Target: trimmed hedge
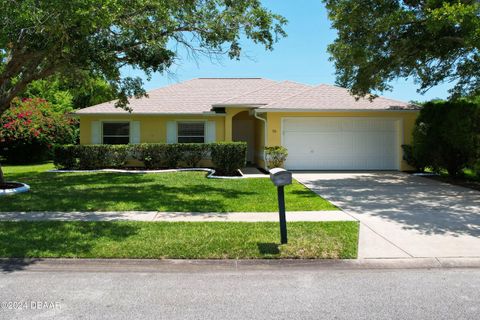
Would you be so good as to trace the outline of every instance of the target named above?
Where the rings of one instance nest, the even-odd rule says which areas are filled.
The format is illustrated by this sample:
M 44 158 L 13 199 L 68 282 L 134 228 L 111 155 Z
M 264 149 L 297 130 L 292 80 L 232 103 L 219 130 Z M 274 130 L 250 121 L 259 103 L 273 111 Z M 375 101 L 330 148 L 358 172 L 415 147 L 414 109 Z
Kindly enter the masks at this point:
M 201 144 L 193 143 L 191 144 L 142 144 L 130 146 L 133 150 L 133 158 L 143 162 L 146 168 L 150 169 L 171 168 L 184 167 L 182 166 L 192 167 L 196 167 L 202 159 L 206 159 L 209 151 L 209 144 Z
M 210 145 L 212 162 L 220 175 L 235 175 L 237 170 L 243 168 L 246 164 L 247 148 L 247 144 L 243 142 L 234 142 L 230 143 L 216 143 Z
M 57 168 L 66 169 L 80 169 L 91 170 L 103 168 L 112 168 L 116 169 L 125 167 L 131 151 L 128 145 L 58 145 L 54 147 L 54 164 Z
M 78 149 L 79 151 L 78 145 L 55 145 L 53 149 L 54 159 L 54 166 L 59 169 L 78 169 Z
M 183 151 L 182 159 L 189 168 L 197 167 L 200 161 L 208 157 L 210 153 L 210 144 L 203 144 L 197 143 L 199 144 L 190 143 L 192 144 L 182 144 L 182 153 Z
M 247 148 L 246 143 L 238 142 L 231 143 L 193 144 L 149 144 L 127 145 L 57 145 L 54 149 L 54 163 L 57 168 L 75 170 L 73 169 L 87 170 L 113 168 L 125 168 L 128 160 L 138 160 L 142 162 L 147 169 L 156 169 L 190 167 L 196 167 L 202 159 L 207 159 L 210 155 L 214 165 L 221 174 L 233 175 L 239 169 L 245 166 Z

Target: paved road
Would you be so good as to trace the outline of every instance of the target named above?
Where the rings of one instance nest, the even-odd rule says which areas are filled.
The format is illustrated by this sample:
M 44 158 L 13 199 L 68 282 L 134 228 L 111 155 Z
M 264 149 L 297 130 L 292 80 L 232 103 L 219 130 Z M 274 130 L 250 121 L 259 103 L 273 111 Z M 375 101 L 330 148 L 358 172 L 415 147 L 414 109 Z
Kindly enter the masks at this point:
M 293 177 L 330 201 L 361 222 L 359 245 L 359 258 L 398 258 L 421 257 L 480 257 L 480 192 L 473 190 L 399 172 L 342 172 L 338 173 L 324 172 L 296 172 Z
M 22 271 L 6 272 L 0 275 L 0 302 L 16 301 L 27 302 L 25 310 L 0 310 L 0 319 L 223 319 L 423 319 L 480 319 L 480 269 L 384 270 L 330 270 L 323 268 L 286 268 L 279 266 L 274 268 L 252 268 L 248 270 L 195 270 L 161 272 L 129 269 L 110 271 L 100 270 L 78 271 Z M 39 302 L 48 303 L 38 310 Z

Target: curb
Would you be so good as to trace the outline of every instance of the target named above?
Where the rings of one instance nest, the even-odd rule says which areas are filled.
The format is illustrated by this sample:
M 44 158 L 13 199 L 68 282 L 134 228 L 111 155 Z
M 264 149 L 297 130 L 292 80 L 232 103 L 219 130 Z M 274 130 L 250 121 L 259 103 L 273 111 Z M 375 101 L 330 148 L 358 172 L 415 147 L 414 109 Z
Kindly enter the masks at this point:
M 467 268 L 480 268 L 480 258 L 458 257 L 460 258 L 440 258 L 374 259 L 330 260 L 308 260 L 278 259 L 224 260 L 203 260 L 157 259 L 77 259 L 51 258 L 43 259 L 31 258 L 27 259 L 15 258 L 0 258 L 0 271 L 4 273 L 19 271 L 46 272 L 52 271 L 59 272 L 162 272 L 174 273 L 178 272 L 257 271 L 288 270 L 303 270 L 308 271 L 321 270 L 325 271 L 344 270 L 384 270 L 407 269 L 444 269 Z

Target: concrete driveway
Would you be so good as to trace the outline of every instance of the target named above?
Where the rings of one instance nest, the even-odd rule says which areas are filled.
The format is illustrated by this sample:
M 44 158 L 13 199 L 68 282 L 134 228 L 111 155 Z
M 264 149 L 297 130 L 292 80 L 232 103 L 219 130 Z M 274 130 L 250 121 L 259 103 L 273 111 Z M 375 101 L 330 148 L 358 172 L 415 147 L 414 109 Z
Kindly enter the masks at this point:
M 359 258 L 397 258 L 420 257 L 480 257 L 480 192 L 473 190 L 439 182 L 429 179 L 398 172 L 341 172 L 337 173 L 325 172 L 295 172 L 294 177 L 316 193 L 327 199 L 360 222 Z

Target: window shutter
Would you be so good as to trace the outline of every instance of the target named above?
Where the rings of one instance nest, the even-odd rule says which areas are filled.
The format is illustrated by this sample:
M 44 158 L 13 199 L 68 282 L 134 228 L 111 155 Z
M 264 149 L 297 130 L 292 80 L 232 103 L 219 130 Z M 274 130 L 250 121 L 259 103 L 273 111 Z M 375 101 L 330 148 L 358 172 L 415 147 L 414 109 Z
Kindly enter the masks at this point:
M 131 121 L 130 126 L 130 143 L 133 144 L 139 144 L 140 142 L 140 121 Z
M 101 122 L 99 121 L 92 121 L 91 124 L 91 144 L 102 144 L 102 133 Z
M 177 143 L 177 125 L 176 121 L 168 121 L 166 124 L 167 136 L 167 140 L 166 138 L 167 143 L 171 144 L 173 143 Z
M 208 143 L 216 142 L 216 122 L 214 121 L 208 121 L 206 122 L 205 142 Z

